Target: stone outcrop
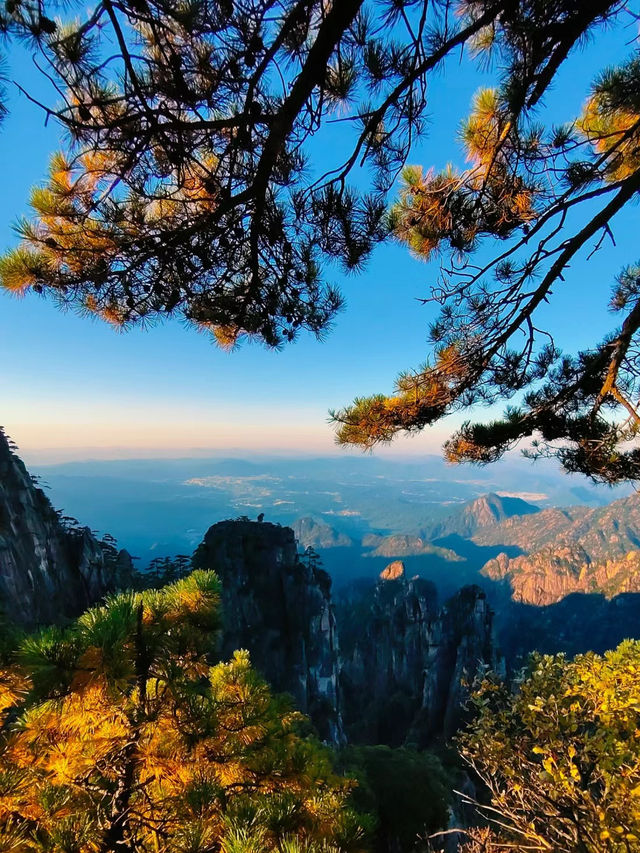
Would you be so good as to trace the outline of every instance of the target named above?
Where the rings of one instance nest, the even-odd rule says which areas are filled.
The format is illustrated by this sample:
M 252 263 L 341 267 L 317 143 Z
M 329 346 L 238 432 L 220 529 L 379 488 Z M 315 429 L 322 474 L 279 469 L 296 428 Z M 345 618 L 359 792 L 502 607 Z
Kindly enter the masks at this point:
M 441 733 L 449 737 L 458 729 L 464 714 L 464 705 L 469 696 L 474 677 L 485 668 L 501 673 L 504 665 L 495 645 L 493 626 L 493 613 L 488 603 L 486 595 L 478 586 L 465 586 L 445 604 L 440 613 L 433 640 L 435 647 L 425 678 L 422 700 L 423 713 L 426 717 L 426 730 L 429 735 Z
M 385 580 L 396 580 L 402 577 L 405 573 L 405 567 L 403 562 L 399 560 L 395 560 L 387 565 L 380 574 L 380 579 Z
M 338 608 L 342 653 L 341 680 L 345 726 L 350 739 L 362 742 L 381 742 L 393 745 L 410 742 L 423 746 L 439 735 L 450 736 L 459 724 L 462 705 L 475 675 L 481 666 L 497 666 L 493 641 L 492 616 L 485 595 L 479 587 L 464 587 L 443 607 L 439 608 L 434 584 L 417 577 L 410 579 L 401 574 L 394 578 L 381 578 L 372 588 L 345 595 Z
M 640 593 L 640 550 L 631 551 L 619 558 L 593 563 L 584 548 L 578 545 L 566 545 L 555 548 L 548 547 L 532 554 L 510 558 L 503 553 L 485 565 L 481 573 L 492 580 L 508 582 L 514 601 L 540 606 L 556 603 L 572 593 L 600 593 L 609 598 L 625 593 Z
M 452 562 L 461 562 L 462 558 L 450 549 L 435 545 L 419 536 L 404 534 L 381 535 L 375 534 L 366 534 L 362 540 L 362 547 L 374 549 L 367 552 L 363 556 L 370 557 L 397 557 L 420 556 L 426 555 L 433 556 Z
M 552 604 L 573 593 L 599 593 L 609 598 L 624 593 L 640 593 L 640 497 L 636 494 L 605 507 L 594 509 L 584 507 L 545 510 L 529 518 L 511 519 L 474 535 L 474 542 L 485 545 L 516 546 L 523 554 L 509 557 L 503 552 L 485 564 L 481 573 L 492 580 L 508 582 L 514 601 L 540 606 Z
M 62 522 L 43 491 L 38 487 L 13 449 L 4 433 L 0 430 L 0 606 L 12 620 L 28 626 L 57 622 L 76 616 L 114 588 L 117 567 L 107 559 L 101 545 L 88 528 L 67 528 Z
M 210 528 L 194 557 L 196 567 L 214 569 L 222 580 L 223 631 L 221 653 L 224 658 L 230 656 L 234 649 L 245 648 L 250 652 L 252 662 L 276 691 L 291 693 L 297 708 L 309 715 L 323 738 L 339 744 L 343 739 L 338 678 L 338 644 L 335 619 L 331 598 L 331 580 L 326 572 L 299 558 L 293 530 L 273 524 L 242 521 L 223 521 Z
M 299 556 L 293 530 L 278 525 L 237 520 L 221 522 L 210 528 L 194 557 L 196 567 L 216 570 L 222 581 L 223 631 L 220 654 L 227 658 L 236 648 L 248 648 L 253 663 L 275 690 L 291 694 L 297 707 L 309 715 L 323 739 L 338 743 L 349 740 L 397 744 L 410 741 L 423 745 L 441 734 L 451 735 L 459 723 L 462 704 L 479 666 L 495 664 L 491 614 L 484 593 L 477 587 L 465 587 L 443 607 L 439 607 L 434 585 L 420 577 L 407 578 L 401 561 L 392 562 L 375 584 L 354 583 L 342 592 L 334 613 L 330 577 L 309 558 Z

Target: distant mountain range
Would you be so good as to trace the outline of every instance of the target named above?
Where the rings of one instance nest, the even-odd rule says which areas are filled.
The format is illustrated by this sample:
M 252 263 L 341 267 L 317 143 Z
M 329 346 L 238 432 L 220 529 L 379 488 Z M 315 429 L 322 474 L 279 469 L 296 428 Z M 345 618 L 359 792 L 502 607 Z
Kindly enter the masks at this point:
M 514 457 L 486 468 L 448 466 L 438 457 L 403 459 L 350 455 L 314 458 L 207 458 L 78 462 L 34 468 L 50 488 L 49 498 L 68 515 L 79 517 L 91 528 L 112 533 L 144 566 L 157 555 L 190 553 L 213 522 L 244 516 L 254 519 L 263 512 L 265 520 L 289 526 L 299 518 L 313 517 L 359 544 L 366 534 L 386 536 L 409 535 L 429 541 L 455 532 L 467 538 L 476 527 L 526 509 L 519 502 L 544 509 L 555 506 L 599 506 L 630 493 L 624 486 L 612 491 L 577 478 L 562 476 L 549 464 L 534 465 Z M 494 493 L 501 503 L 487 497 L 485 511 L 469 526 L 467 504 Z M 439 556 L 423 554 L 423 565 L 431 561 L 434 571 L 440 567 Z
M 540 508 L 518 498 L 500 496 L 494 492 L 479 497 L 452 510 L 440 520 L 427 524 L 416 534 L 402 533 L 367 533 L 361 537 L 361 548 L 370 550 L 369 556 L 399 557 L 429 554 L 438 554 L 446 559 L 461 560 L 459 556 L 449 549 L 433 544 L 435 540 L 453 535 L 469 538 L 485 527 L 494 528 L 503 521 L 515 517 L 525 516 L 541 512 Z M 323 548 L 350 547 L 356 544 L 354 540 L 326 522 L 312 516 L 306 516 L 293 522 L 292 527 L 300 544 L 305 547 L 309 546 Z
M 640 547 L 640 495 L 634 492 L 631 496 L 617 500 L 605 506 L 596 508 L 581 506 L 545 509 L 535 514 L 507 519 L 489 529 L 476 532 L 474 538 L 480 545 L 515 545 L 528 552 L 549 545 L 556 546 L 580 543 L 593 559 L 602 559 L 608 556 L 621 556 L 631 550 Z
M 391 559 L 404 559 L 409 577 L 417 574 L 436 583 L 442 596 L 452 595 L 464 583 L 480 583 L 490 595 L 498 587 L 524 603 L 548 605 L 575 591 L 614 595 L 636 589 L 635 551 L 640 550 L 640 519 L 638 495 L 592 487 L 587 481 L 558 476 L 549 466 L 533 466 L 514 460 L 484 469 L 450 468 L 434 457 L 410 461 L 346 456 L 314 459 L 234 459 L 132 460 L 118 462 L 72 463 L 41 470 L 54 503 L 95 529 L 110 531 L 145 566 L 153 556 L 192 552 L 206 529 L 217 520 L 265 514 L 265 520 L 293 527 L 301 548 L 314 547 L 337 587 L 355 577 L 377 577 Z
M 640 637 L 640 497 L 635 493 L 604 506 L 541 507 L 519 495 L 491 492 L 425 510 L 419 499 L 431 488 L 418 479 L 391 484 L 384 478 L 351 475 L 345 480 L 316 480 L 316 493 L 300 472 L 276 475 L 245 467 L 239 477 L 231 464 L 186 487 L 227 500 L 231 490 L 239 489 L 256 520 L 227 504 L 232 519 L 212 525 L 194 555 L 195 564 L 217 569 L 224 577 L 226 625 L 230 647 L 250 648 L 275 687 L 292 692 L 329 739 L 341 740 L 343 728 L 353 739 L 420 742 L 455 729 L 465 687 L 479 663 L 514 673 L 534 648 L 544 652 L 605 651 L 627 637 Z M 9 616 L 28 625 L 71 616 L 112 589 L 135 580 L 130 558 L 107 537 L 101 539 L 54 508 L 0 433 L 0 604 Z M 166 517 L 188 519 L 196 536 L 204 504 L 185 500 L 185 491 L 170 492 L 158 482 L 147 484 L 148 495 L 160 490 Z M 264 520 L 264 503 L 269 500 L 274 515 L 282 505 L 314 504 L 333 508 L 300 516 L 291 531 L 283 522 Z M 421 523 L 395 530 L 390 523 L 407 493 L 414 499 L 407 516 Z M 353 509 L 359 496 L 362 509 L 376 501 L 388 524 L 374 525 L 375 514 Z M 298 556 L 307 546 L 319 551 L 320 561 Z M 88 478 L 85 493 L 96 495 L 96 483 Z M 132 496 L 120 490 L 121 502 Z M 111 491 L 123 484 L 117 477 Z
M 448 569 L 449 578 L 458 584 L 485 579 L 507 585 L 514 601 L 535 605 L 550 605 L 575 592 L 602 594 L 609 598 L 626 592 L 640 592 L 640 497 L 636 493 L 603 507 L 540 508 L 522 499 L 490 493 L 456 508 L 443 518 L 413 534 L 364 534 L 358 543 L 326 523 L 309 517 L 296 521 L 293 526 L 300 544 L 329 552 L 335 548 L 341 549 L 341 564 L 345 561 L 344 549 L 349 549 L 352 566 L 369 575 L 362 558 L 415 559 L 411 571 L 438 581 L 426 559 L 452 564 L 466 564 Z M 331 571 L 332 555 L 326 554 L 326 565 Z
M 537 605 L 551 604 L 574 592 L 599 592 L 610 598 L 623 592 L 640 592 L 640 496 L 636 494 L 601 508 L 574 507 L 563 510 L 547 509 L 532 516 L 508 519 L 492 527 L 476 531 L 473 540 L 480 545 L 507 545 L 519 547 L 521 555 L 508 557 L 505 552 L 486 563 L 482 571 L 489 579 L 509 581 L 515 600 Z

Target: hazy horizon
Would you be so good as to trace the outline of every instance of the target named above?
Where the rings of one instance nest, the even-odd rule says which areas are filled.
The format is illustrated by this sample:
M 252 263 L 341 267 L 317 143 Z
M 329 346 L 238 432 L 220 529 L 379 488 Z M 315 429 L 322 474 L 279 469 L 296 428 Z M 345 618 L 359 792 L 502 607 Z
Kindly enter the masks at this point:
M 248 432 L 244 443 L 221 444 L 222 432 L 213 433 L 218 442 L 190 444 L 182 438 L 171 443 L 157 444 L 142 443 L 102 444 L 41 444 L 35 430 L 30 427 L 12 429 L 10 424 L 4 424 L 5 433 L 18 445 L 20 455 L 26 463 L 51 464 L 71 462 L 148 459 L 183 459 L 217 457 L 256 457 L 297 458 L 318 457 L 337 458 L 370 457 L 417 460 L 430 457 L 442 457 L 442 444 L 446 437 L 446 431 L 439 429 L 432 432 L 427 441 L 418 436 L 404 437 L 391 445 L 378 448 L 372 453 L 356 449 L 339 447 L 333 439 L 333 434 L 325 427 L 326 437 L 318 430 L 311 440 L 296 445 L 295 440 L 287 441 L 285 436 L 280 443 L 265 440 L 264 430 L 256 428 L 254 437 Z M 230 438 L 238 442 L 238 428 L 228 433 Z
M 358 539 L 367 533 L 411 533 L 463 503 L 489 493 L 520 498 L 541 507 L 577 505 L 600 506 L 630 493 L 628 485 L 613 489 L 595 486 L 581 477 L 562 474 L 557 463 L 547 459 L 534 464 L 515 453 L 489 467 L 451 466 L 438 454 L 404 455 L 397 453 L 275 454 L 239 451 L 184 457 L 102 459 L 40 463 L 25 457 L 28 466 L 56 508 L 94 530 L 114 535 L 120 544 L 147 564 L 153 556 L 193 552 L 209 527 L 220 520 L 242 516 L 255 518 L 262 512 L 267 520 L 289 526 L 303 516 L 321 519 L 339 531 Z

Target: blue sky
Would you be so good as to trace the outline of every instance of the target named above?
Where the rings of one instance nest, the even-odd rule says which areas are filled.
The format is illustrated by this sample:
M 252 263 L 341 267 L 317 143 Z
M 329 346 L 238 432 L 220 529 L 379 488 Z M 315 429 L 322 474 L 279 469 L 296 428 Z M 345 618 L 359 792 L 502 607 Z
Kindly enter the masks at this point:
M 308 335 L 279 353 L 251 344 L 229 354 L 216 349 L 207 338 L 173 320 L 147 331 L 117 332 L 105 324 L 59 311 L 54 305 L 32 294 L 19 301 L 0 291 L 0 419 L 28 459 L 41 461 L 102 456 L 181 455 L 224 449 L 287 452 L 335 452 L 332 432 L 327 423 L 327 409 L 348 403 L 357 395 L 390 390 L 398 370 L 418 365 L 426 356 L 426 329 L 436 309 L 417 304 L 437 275 L 436 265 L 415 261 L 401 245 L 380 246 L 364 273 L 356 277 L 334 276 L 346 296 L 347 306 L 322 344 Z M 592 343 L 614 323 L 606 310 L 606 291 L 621 265 L 637 260 L 637 211 L 635 207 L 620 216 L 615 228 L 616 248 L 608 245 L 590 260 L 575 263 L 544 318 L 566 351 Z M 26 213 L 29 188 L 45 176 L 48 153 L 59 144 L 57 127 L 47 126 L 37 108 L 10 88 L 10 114 L 0 129 L 0 149 L 4 166 L 0 213 L 0 250 L 16 241 L 11 227 L 19 215 Z M 476 89 L 491 79 L 474 73 L 464 61 L 433 77 L 431 91 L 431 130 L 410 161 L 440 167 L 462 159 L 454 135 Z M 595 68 L 614 63 L 628 54 L 635 31 L 627 30 L 604 34 L 568 63 L 547 105 L 550 115 L 565 119 L 579 111 Z M 451 424 L 443 423 L 417 437 L 397 442 L 391 453 L 432 453 L 440 446 Z M 17 53 L 9 58 L 12 71 L 30 74 L 27 54 Z

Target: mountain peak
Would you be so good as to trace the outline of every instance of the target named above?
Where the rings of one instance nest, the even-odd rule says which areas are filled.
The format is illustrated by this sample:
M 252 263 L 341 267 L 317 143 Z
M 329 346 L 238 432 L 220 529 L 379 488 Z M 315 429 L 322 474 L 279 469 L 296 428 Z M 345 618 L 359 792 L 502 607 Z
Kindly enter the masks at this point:
M 490 492 L 471 501 L 465 506 L 464 513 L 475 518 L 478 527 L 486 526 L 514 516 L 528 515 L 538 512 L 539 508 L 518 497 L 508 496 Z
M 326 523 L 311 516 L 306 516 L 296 520 L 292 525 L 296 540 L 304 548 L 310 547 L 317 548 L 351 547 L 354 543 L 349 536 L 337 530 Z
M 388 564 L 380 574 L 380 579 L 385 581 L 390 580 L 396 580 L 404 576 L 405 572 L 405 564 L 400 560 L 395 560 Z
M 495 525 L 509 518 L 534 514 L 540 512 L 540 508 L 518 497 L 491 492 L 473 499 L 458 509 L 431 529 L 425 532 L 425 536 L 431 540 L 443 538 L 452 535 L 456 535 L 467 538 L 472 536 L 478 529 Z

